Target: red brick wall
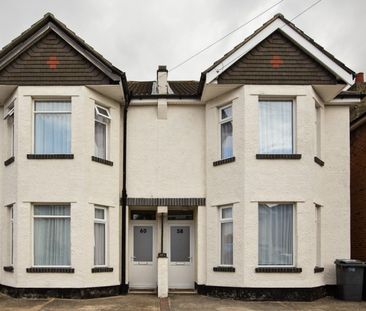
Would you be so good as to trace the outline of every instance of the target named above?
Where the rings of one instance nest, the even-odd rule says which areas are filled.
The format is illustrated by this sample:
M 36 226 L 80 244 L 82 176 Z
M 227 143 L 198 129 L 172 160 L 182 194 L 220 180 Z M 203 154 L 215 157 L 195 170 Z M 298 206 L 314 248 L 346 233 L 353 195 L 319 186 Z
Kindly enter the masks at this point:
M 366 123 L 355 130 L 351 132 L 351 254 L 352 258 L 357 259 L 366 260 Z

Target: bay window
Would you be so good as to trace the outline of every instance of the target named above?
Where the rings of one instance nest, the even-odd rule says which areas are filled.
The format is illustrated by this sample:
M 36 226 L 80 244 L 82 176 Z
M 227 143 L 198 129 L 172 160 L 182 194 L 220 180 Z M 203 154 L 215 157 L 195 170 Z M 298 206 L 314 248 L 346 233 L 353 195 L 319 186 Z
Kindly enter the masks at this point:
M 70 266 L 71 262 L 70 253 L 71 255 L 70 244 L 70 205 L 34 205 L 33 212 L 33 236 L 34 240 L 33 244 L 34 250 L 34 266 Z
M 220 208 L 220 238 L 221 242 L 220 243 L 221 247 L 220 262 L 221 265 L 233 265 L 233 221 L 232 206 L 226 206 Z
M 96 105 L 95 108 L 95 157 L 107 160 L 108 136 L 108 129 L 111 118 L 109 110 L 105 108 L 98 105 Z
M 232 113 L 232 105 L 228 105 L 219 109 L 220 119 L 219 118 L 220 132 L 221 154 L 221 159 L 226 159 L 232 157 L 233 157 L 233 136 Z
M 107 224 L 107 209 L 102 207 L 95 207 L 94 214 L 94 266 L 106 266 L 106 246 L 107 232 L 106 228 Z
M 34 106 L 34 154 L 71 154 L 71 102 L 63 100 L 41 101 L 36 100 Z
M 276 204 L 261 203 L 259 206 L 259 265 L 266 265 L 281 266 L 285 265 L 292 266 L 294 262 L 294 205 L 287 203 L 274 203 Z
M 259 103 L 259 115 L 260 145 L 259 149 L 260 154 L 291 154 L 295 153 L 294 146 L 294 121 L 293 115 L 294 105 L 292 100 L 261 100 Z

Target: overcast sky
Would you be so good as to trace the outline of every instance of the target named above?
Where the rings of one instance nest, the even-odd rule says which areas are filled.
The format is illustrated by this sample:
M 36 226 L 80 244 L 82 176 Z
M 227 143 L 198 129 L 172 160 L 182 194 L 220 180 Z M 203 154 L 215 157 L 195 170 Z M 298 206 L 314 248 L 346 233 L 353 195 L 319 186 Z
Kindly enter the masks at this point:
M 274 0 L 128 0 L 23 0 L 0 0 L 0 47 L 4 46 L 48 12 L 52 13 L 118 68 L 125 71 L 129 80 L 155 80 L 157 65 L 164 64 L 171 68 L 279 1 Z M 356 72 L 366 71 L 366 0 L 323 0 L 319 4 L 293 21 L 302 30 L 339 59 Z M 201 72 L 277 13 L 281 13 L 290 20 L 317 0 L 284 0 L 282 3 L 186 64 L 169 73 L 169 79 L 186 79 L 199 80 Z

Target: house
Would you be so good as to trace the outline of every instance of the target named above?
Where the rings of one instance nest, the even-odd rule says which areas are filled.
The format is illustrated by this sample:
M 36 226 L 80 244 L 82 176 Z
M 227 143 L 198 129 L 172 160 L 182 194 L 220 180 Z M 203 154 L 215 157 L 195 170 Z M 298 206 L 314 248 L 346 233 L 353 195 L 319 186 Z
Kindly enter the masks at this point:
M 3 115 L 0 128 L 0 141 L 4 163 L 0 169 L 1 190 L 0 195 L 2 236 L 0 245 L 1 263 L 0 282 L 2 291 L 14 296 L 94 297 L 115 295 L 133 290 L 158 289 L 159 297 L 165 297 L 171 289 L 195 289 L 201 294 L 242 299 L 269 299 L 312 300 L 330 293 L 335 283 L 334 258 L 350 257 L 349 126 L 349 106 L 360 101 L 360 94 L 345 91 L 353 82 L 355 73 L 279 13 L 202 73 L 200 81 L 169 81 L 167 67 L 159 66 L 155 81 L 128 81 L 125 75 L 50 13 L 2 49 L 0 56 L 0 111 Z
M 366 110 L 366 103 L 364 99 L 362 103 L 351 108 L 350 121 L 351 165 L 351 254 L 353 258 L 355 258 L 366 261 L 366 242 L 364 238 L 365 234 L 365 228 L 366 214 L 364 210 L 365 198 L 366 200 L 364 191 L 365 187 L 365 177 L 366 171 L 364 157 L 366 145 L 366 134 L 365 130 Z M 364 81 L 364 73 L 357 73 L 355 84 L 350 89 L 350 91 L 359 92 L 366 96 L 366 84 Z

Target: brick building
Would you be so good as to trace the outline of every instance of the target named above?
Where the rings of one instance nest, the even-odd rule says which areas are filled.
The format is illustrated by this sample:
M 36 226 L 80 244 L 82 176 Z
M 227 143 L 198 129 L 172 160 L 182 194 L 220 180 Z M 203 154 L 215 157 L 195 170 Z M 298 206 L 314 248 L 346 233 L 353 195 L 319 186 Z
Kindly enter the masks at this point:
M 365 177 L 366 173 L 366 108 L 366 103 L 364 99 L 363 103 L 352 108 L 350 113 L 351 123 L 351 135 L 350 133 L 351 151 L 351 257 L 359 259 L 366 260 L 366 242 L 365 238 L 366 232 L 366 212 L 364 211 L 366 199 L 366 181 Z M 356 78 L 356 82 L 350 89 L 351 91 L 360 92 L 366 95 L 366 85 L 363 73 L 359 73 Z

